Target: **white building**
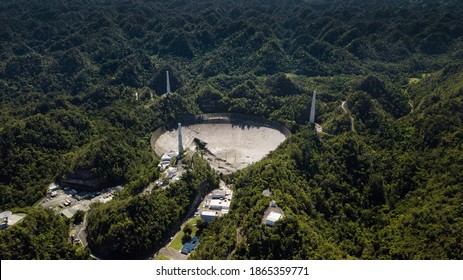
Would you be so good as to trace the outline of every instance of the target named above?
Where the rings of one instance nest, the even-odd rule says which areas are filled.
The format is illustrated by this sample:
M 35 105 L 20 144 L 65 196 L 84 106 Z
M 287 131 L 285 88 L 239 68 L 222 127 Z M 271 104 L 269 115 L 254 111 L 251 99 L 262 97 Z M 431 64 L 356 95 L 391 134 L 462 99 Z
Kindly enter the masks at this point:
M 214 190 L 212 193 L 212 199 L 221 199 L 225 198 L 226 194 L 227 193 L 223 190 Z
M 266 220 L 266 225 L 270 226 L 274 226 L 276 221 L 277 221 L 282 218 L 282 214 L 275 212 L 270 212 Z
M 177 168 L 171 167 L 170 166 L 167 170 L 167 176 L 170 180 L 171 179 L 175 176 L 176 176 L 178 171 Z
M 161 163 L 165 163 L 169 164 L 171 160 L 171 156 L 167 155 L 169 154 L 164 154 L 161 158 Z
M 161 158 L 161 162 L 159 163 L 158 167 L 160 167 L 160 170 L 163 171 L 168 167 L 169 167 L 172 156 L 168 154 L 164 154 Z
M 58 190 L 59 188 L 59 186 L 54 183 L 53 183 L 49 185 L 49 188 L 48 192 L 51 193 Z
M 221 210 L 226 207 L 225 206 L 225 205 L 222 200 L 213 199 L 210 201 L 209 208 L 212 210 Z
M 207 211 L 201 211 L 201 212 L 200 216 L 202 220 L 206 222 L 210 222 L 214 220 L 215 220 L 215 218 L 219 216 L 219 212 L 213 211 L 209 211 L 205 210 Z

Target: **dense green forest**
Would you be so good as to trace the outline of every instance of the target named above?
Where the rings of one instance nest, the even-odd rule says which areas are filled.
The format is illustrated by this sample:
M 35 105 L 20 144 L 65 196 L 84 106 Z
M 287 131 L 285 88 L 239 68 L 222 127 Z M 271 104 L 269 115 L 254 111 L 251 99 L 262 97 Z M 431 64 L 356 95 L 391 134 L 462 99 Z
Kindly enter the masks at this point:
M 378 1 L 356 0 L 266 0 L 262 1 L 226 0 L 126 0 L 2 0 L 0 5 L 0 210 L 29 209 L 28 220 L 2 232 L 1 258 L 83 258 L 86 252 L 72 253 L 74 249 L 61 242 L 39 247 L 36 240 L 19 245 L 18 240 L 35 234 L 32 223 L 41 216 L 51 221 L 38 231 L 59 240 L 66 240 L 65 222 L 45 211 L 26 208 L 45 196 L 47 185 L 73 171 L 90 169 L 108 185 L 125 184 L 126 190 L 111 203 L 93 206 L 88 215 L 89 247 L 98 255 L 108 258 L 144 258 L 161 244 L 167 233 L 181 221 L 204 180 L 208 188 L 216 184 L 217 178 L 198 157 L 195 172 L 191 172 L 174 188 L 144 196 L 139 195 L 142 189 L 159 176 L 156 158 L 149 145 L 150 135 L 155 129 L 183 114 L 230 112 L 255 114 L 285 124 L 295 134 L 262 161 L 224 179 L 234 185 L 236 193 L 230 214 L 210 224 L 202 233 L 201 242 L 192 258 L 279 259 L 307 258 L 418 259 L 462 259 L 462 215 L 463 113 L 463 4 L 459 0 L 390 0 Z M 285 217 L 273 229 L 260 224 L 262 214 L 272 198 L 285 210 Z M 323 126 L 323 133 L 316 134 L 308 122 L 312 90 L 318 91 L 316 122 Z M 165 70 L 170 71 L 173 95 L 165 97 Z M 263 197 L 262 190 L 269 188 L 274 197 Z
M 146 195 L 133 197 L 123 200 L 116 200 L 106 204 L 95 207 L 88 215 L 88 231 L 89 246 L 93 253 L 101 257 L 115 259 L 145 259 L 152 255 L 155 248 L 160 249 L 168 233 L 175 232 L 181 224 L 182 219 L 189 209 L 196 197 L 201 198 L 213 189 L 218 187 L 218 177 L 205 160 L 196 155 L 184 162 L 190 167 L 182 180 L 173 184 L 169 188 L 156 191 Z
M 89 251 L 84 249 L 79 245 L 70 245 L 68 235 L 69 229 L 67 221 L 56 215 L 52 212 L 41 208 L 36 209 L 29 209 L 26 216 L 23 221 L 12 227 L 4 231 L 0 232 L 0 259 L 4 260 L 9 259 L 36 260 L 64 259 L 72 260 L 89 259 Z
M 463 255 L 462 239 L 463 235 L 462 199 L 463 139 L 463 65 L 447 67 L 408 89 L 415 108 L 409 115 L 398 119 L 383 119 L 385 113 L 380 101 L 374 98 L 374 92 L 356 92 L 348 97 L 357 127 L 357 134 L 350 131 L 336 136 L 318 135 L 311 129 L 303 128 L 264 160 L 234 175 L 229 180 L 235 184 L 236 198 L 232 205 L 232 214 L 216 221 L 205 230 L 200 247 L 194 254 L 194 258 L 205 259 L 330 259 L 352 258 L 373 259 L 461 259 Z M 271 229 L 261 223 L 263 213 L 273 198 L 284 209 L 286 216 Z M 381 129 L 377 131 L 370 129 L 374 119 Z M 273 193 L 273 197 L 265 197 L 262 193 L 267 188 Z M 241 235 L 241 243 L 237 242 L 237 234 Z

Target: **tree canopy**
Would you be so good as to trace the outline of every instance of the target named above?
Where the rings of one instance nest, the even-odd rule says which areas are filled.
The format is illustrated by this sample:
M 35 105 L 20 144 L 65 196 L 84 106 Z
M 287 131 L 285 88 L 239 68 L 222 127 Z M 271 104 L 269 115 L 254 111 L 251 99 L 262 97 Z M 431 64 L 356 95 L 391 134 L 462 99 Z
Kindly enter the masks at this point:
M 328 259 L 351 258 L 376 259 L 462 259 L 462 208 L 462 125 L 463 51 L 462 2 L 447 0 L 394 1 L 340 0 L 274 0 L 256 1 L 234 0 L 159 1 L 49 0 L 3 0 L 0 4 L 0 210 L 26 211 L 43 197 L 50 183 L 78 170 L 90 170 L 105 187 L 123 183 L 127 189 L 108 204 L 94 206 L 88 214 L 89 248 L 105 258 L 144 258 L 154 251 L 184 217 L 205 181 L 208 188 L 216 185 L 217 175 L 199 158 L 193 159 L 196 172 L 190 171 L 172 188 L 141 196 L 142 190 L 159 177 L 158 161 L 148 142 L 154 130 L 184 114 L 236 112 L 257 115 L 283 124 L 295 134 L 262 161 L 223 179 L 234 185 L 236 193 L 229 215 L 202 227 L 200 244 L 192 258 L 279 259 Z M 23 222 L 1 233 L 1 258 L 86 258 L 85 254 L 64 242 L 67 221 L 44 210 L 34 208 Z M 275 199 L 285 212 L 285 217 L 272 228 L 261 225 L 261 218 L 271 198 Z M 323 130 L 317 134 L 308 125 L 311 97 L 314 90 L 318 91 L 316 122 Z M 170 73 L 172 95 L 166 97 L 166 70 Z M 52 237 L 45 247 L 38 246 L 40 240 Z M 271 189 L 272 198 L 261 195 L 264 189 Z M 35 228 L 38 219 L 46 219 L 43 227 Z M 21 237 L 29 243 L 19 244 Z

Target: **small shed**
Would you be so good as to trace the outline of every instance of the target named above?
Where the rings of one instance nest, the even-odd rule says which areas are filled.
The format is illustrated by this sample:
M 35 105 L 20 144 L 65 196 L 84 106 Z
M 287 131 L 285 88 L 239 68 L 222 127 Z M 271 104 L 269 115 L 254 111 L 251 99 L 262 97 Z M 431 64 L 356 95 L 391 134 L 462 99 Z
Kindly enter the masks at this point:
M 271 193 L 269 189 L 265 189 L 262 193 L 265 197 L 270 197 L 271 195 Z

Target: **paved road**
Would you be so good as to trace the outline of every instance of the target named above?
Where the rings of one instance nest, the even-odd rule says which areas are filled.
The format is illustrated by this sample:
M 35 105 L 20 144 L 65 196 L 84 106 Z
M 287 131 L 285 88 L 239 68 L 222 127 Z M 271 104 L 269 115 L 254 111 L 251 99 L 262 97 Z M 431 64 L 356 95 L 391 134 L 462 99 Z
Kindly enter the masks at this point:
M 169 237 L 165 239 L 164 247 L 159 250 L 159 251 L 155 252 L 153 257 L 149 259 L 155 258 L 154 257 L 159 253 L 163 254 L 162 252 L 169 249 L 175 250 L 169 247 L 170 244 L 177 234 L 180 232 L 183 227 L 190 219 L 194 217 L 194 214 L 201 202 L 201 191 L 199 191 L 195 199 L 190 207 L 188 214 L 185 217 L 180 226 L 175 229 L 171 230 L 171 233 Z M 183 256 L 185 256 L 179 252 L 178 252 L 181 256 L 180 256 L 173 254 L 172 256 L 182 257 Z M 178 258 L 181 259 L 185 259 L 188 257 L 186 256 L 183 258 Z M 178 259 L 176 258 L 170 257 L 173 259 Z
M 163 247 L 159 252 L 159 254 L 161 254 L 173 260 L 185 260 L 187 259 L 187 255 L 185 255 L 174 249 L 169 247 Z
M 77 232 L 77 237 L 80 239 L 81 243 L 84 248 L 87 247 L 88 244 L 86 239 L 87 237 L 86 229 L 87 221 L 87 214 L 85 214 L 84 218 L 84 222 L 83 220 L 82 225 L 78 233 Z

